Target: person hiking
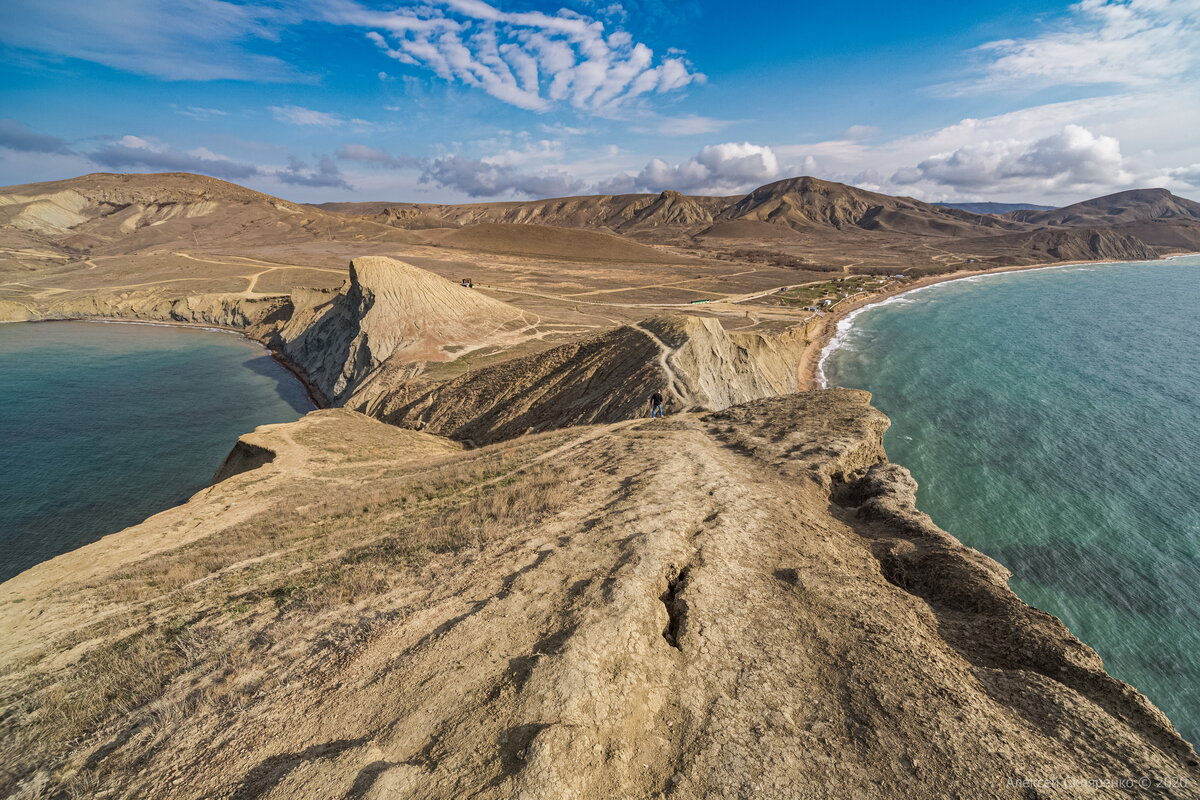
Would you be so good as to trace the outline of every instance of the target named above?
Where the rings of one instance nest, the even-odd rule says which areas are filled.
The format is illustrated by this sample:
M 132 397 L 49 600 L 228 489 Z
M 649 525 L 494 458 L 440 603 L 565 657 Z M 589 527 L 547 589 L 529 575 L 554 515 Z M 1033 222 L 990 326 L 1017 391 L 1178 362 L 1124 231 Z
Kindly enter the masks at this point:
M 656 391 L 651 394 L 649 399 L 651 407 L 651 417 L 664 417 L 663 404 L 664 400 L 663 396 L 660 392 Z

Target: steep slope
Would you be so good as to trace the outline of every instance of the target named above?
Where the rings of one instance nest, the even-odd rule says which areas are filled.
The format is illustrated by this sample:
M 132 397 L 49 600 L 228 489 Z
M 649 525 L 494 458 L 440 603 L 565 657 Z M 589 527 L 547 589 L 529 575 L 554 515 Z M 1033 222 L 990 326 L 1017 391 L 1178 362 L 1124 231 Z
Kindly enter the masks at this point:
M 407 263 L 386 257 L 365 257 L 352 260 L 349 277 L 342 289 L 335 292 L 299 291 L 292 294 L 293 311 L 278 335 L 277 347 L 294 363 L 300 367 L 329 400 L 342 405 L 383 366 L 414 375 L 423 363 L 448 361 L 482 347 L 499 347 L 519 342 L 538 319 L 532 315 Z
M 977 255 L 992 254 L 995 264 L 1016 265 L 1028 265 L 1053 261 L 1124 260 L 1153 260 L 1159 256 L 1158 251 L 1139 237 L 1125 233 L 1123 226 L 1114 229 L 1096 228 L 1057 228 L 956 241 L 948 247 Z
M 1154 188 L 1125 191 L 1046 211 L 1018 211 L 1005 215 L 1010 219 L 1042 226 L 1080 226 L 1089 227 L 1112 226 L 1155 220 L 1200 220 L 1200 203 L 1177 196 L 1163 188 Z
M 910 198 L 894 197 L 809 177 L 800 177 L 780 181 L 759 187 L 717 215 L 716 220 L 754 220 L 783 225 L 799 230 L 829 227 L 840 229 L 854 227 L 868 230 L 937 236 L 981 235 L 990 231 L 1017 230 L 1024 228 L 1020 223 L 927 204 Z
M 1054 618 L 1024 604 L 1007 587 L 1008 572 L 939 529 L 913 506 L 915 485 L 904 469 L 886 462 L 880 438 L 888 423 L 861 392 L 833 390 L 762 401 L 717 413 L 571 430 L 465 452 L 437 437 L 390 427 L 344 410 L 315 412 L 297 423 L 266 427 L 243 439 L 260 464 L 133 528 L 34 568 L 0 587 L 0 791 L 26 797 L 230 798 L 234 800 L 599 798 L 1075 798 L 1079 781 L 1145 776 L 1176 780 L 1161 796 L 1200 797 L 1197 754 L 1142 695 L 1104 673 L 1100 659 Z M 1127 789 L 1100 784 L 1087 796 L 1126 797 Z
M 663 392 L 672 410 L 722 409 L 736 403 L 798 391 L 800 360 L 806 341 L 802 329 L 772 336 L 726 332 L 716 319 L 673 315 L 657 317 L 518 359 L 483 368 L 424 390 L 411 399 L 406 391 L 375 394 L 366 389 L 355 398 L 355 408 L 391 423 L 478 443 L 492 442 L 532 432 L 576 425 L 619 421 L 644 415 L 648 411 L 647 398 L 655 390 Z

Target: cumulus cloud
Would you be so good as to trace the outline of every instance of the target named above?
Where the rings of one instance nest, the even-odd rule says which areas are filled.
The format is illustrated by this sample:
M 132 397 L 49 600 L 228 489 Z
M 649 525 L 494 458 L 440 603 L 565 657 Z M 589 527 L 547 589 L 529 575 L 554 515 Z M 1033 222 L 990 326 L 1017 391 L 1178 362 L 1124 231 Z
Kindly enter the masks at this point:
M 328 156 L 318 156 L 315 166 L 310 167 L 308 163 L 292 155 L 288 161 L 288 166 L 274 173 L 275 177 L 282 182 L 293 185 L 312 187 L 337 188 L 352 190 L 353 188 L 343 177 L 334 159 Z
M 277 121 L 300 126 L 334 127 L 343 125 L 345 121 L 336 114 L 328 113 L 293 105 L 286 106 L 269 106 L 268 109 Z M 363 121 L 355 120 L 356 124 Z
M 995 40 L 977 48 L 976 54 L 985 60 L 981 78 L 946 88 L 960 92 L 988 89 L 1018 88 L 1024 90 L 1047 86 L 1113 84 L 1143 87 L 1161 84 L 1194 71 L 1200 63 L 1200 5 L 1194 0 L 1083 0 L 1071 6 L 1069 16 L 1045 32 L 1032 38 Z
M 57 137 L 33 131 L 20 121 L 13 119 L 0 119 L 0 148 L 29 153 L 64 154 L 69 154 L 73 152 L 67 142 Z
M 1186 185 L 1191 188 L 1200 189 L 1200 162 L 1186 166 L 1167 169 L 1165 172 L 1168 177 Z
M 584 187 L 582 183 L 565 172 L 555 169 L 533 172 L 521 170 L 511 165 L 485 159 L 476 159 L 459 156 L 447 156 L 432 160 L 420 176 L 420 183 L 432 184 L 462 192 L 472 197 L 524 196 L 547 197 L 568 195 L 580 192 Z
M 383 149 L 374 148 L 360 144 L 348 144 L 342 146 L 335 155 L 338 160 L 355 162 L 394 169 L 411 168 L 421 166 L 423 162 L 419 159 L 406 156 L 395 156 Z
M 366 37 L 388 56 L 402 63 L 430 70 L 442 79 L 477 88 L 506 103 L 526 110 L 543 111 L 564 103 L 586 112 L 611 113 L 638 97 L 671 92 L 706 79 L 678 54 L 656 58 L 653 50 L 623 30 L 607 30 L 604 22 L 564 9 L 552 14 L 533 11 L 507 12 L 480 0 L 442 0 L 429 5 L 385 11 L 369 10 L 348 0 L 341 0 L 328 8 L 326 20 L 370 28 Z
M 141 168 L 157 171 L 175 171 L 200 173 L 231 180 L 245 179 L 259 174 L 258 168 L 254 165 L 237 162 L 203 148 L 198 148 L 186 152 L 175 149 L 154 140 L 131 135 L 127 135 L 85 155 L 98 165 L 114 169 Z
M 704 147 L 693 158 L 673 165 L 659 158 L 651 159 L 639 173 L 618 175 L 597 185 L 598 190 L 615 193 L 636 192 L 656 192 L 671 189 L 689 193 L 734 193 L 751 189 L 780 177 L 780 166 L 776 154 L 770 147 L 743 142 L 715 144 Z
M 1125 167 L 1119 143 L 1114 137 L 1097 135 L 1079 125 L 1067 125 L 1060 132 L 1034 141 L 1008 140 L 993 140 L 966 145 L 949 152 L 937 153 L 923 160 L 914 167 L 898 171 L 892 179 L 899 184 L 910 184 L 925 180 L 957 190 L 982 191 L 1019 189 L 1043 192 L 1081 191 L 1125 185 L 1134 177 Z

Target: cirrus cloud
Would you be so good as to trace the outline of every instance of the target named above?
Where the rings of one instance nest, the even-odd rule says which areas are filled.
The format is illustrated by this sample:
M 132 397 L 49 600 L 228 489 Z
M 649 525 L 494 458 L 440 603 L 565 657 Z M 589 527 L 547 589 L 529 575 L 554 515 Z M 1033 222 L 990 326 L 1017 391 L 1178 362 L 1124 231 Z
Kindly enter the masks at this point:
M 975 49 L 985 60 L 982 77 L 946 87 L 952 94 L 986 89 L 1027 89 L 1049 86 L 1110 84 L 1143 87 L 1155 85 L 1195 72 L 1200 63 L 1200 6 L 1195 0 L 1083 0 L 1070 6 L 1070 15 L 1036 37 L 991 41 Z
M 632 101 L 648 95 L 668 93 L 705 80 L 678 52 L 657 59 L 652 49 L 621 30 L 606 30 L 604 22 L 564 9 L 552 15 L 540 12 L 506 12 L 480 0 L 443 0 L 428 6 L 408 7 L 385 12 L 368 10 L 349 2 L 340 2 L 328 12 L 328 20 L 372 28 L 366 35 L 384 54 L 404 64 L 429 70 L 442 79 L 476 88 L 510 105 L 540 113 L 562 103 L 589 113 L 613 114 Z

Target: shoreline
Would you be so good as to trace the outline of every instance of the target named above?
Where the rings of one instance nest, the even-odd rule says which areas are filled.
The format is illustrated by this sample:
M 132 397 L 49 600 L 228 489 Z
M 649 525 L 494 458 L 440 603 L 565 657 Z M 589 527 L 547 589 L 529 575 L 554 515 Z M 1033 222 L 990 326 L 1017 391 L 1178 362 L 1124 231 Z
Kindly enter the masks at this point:
M 299 381 L 315 410 L 329 408 L 331 405 L 320 390 L 314 385 L 300 367 L 296 365 L 282 353 L 271 347 L 269 343 L 237 328 L 212 324 L 191 323 L 178 321 L 126 319 L 109 317 L 75 317 L 71 318 L 46 318 L 26 320 L 13 320 L 12 322 L 45 323 L 54 322 L 87 322 L 109 324 L 122 324 L 167 327 L 175 327 L 233 334 L 262 347 L 273 360 Z
M 1110 259 L 1087 261 L 1067 261 L 979 270 L 964 271 L 926 277 L 892 290 L 865 297 L 850 303 L 823 318 L 816 337 L 807 344 L 801 358 L 799 381 L 800 391 L 830 388 L 823 372 L 823 365 L 835 348 L 831 348 L 839 332 L 839 324 L 859 312 L 909 293 L 957 280 L 1018 272 L 1092 265 L 1135 263 L 1152 263 L 1183 257 L 1200 256 L 1200 252 L 1185 252 L 1173 254 L 1149 261 L 1129 261 Z

